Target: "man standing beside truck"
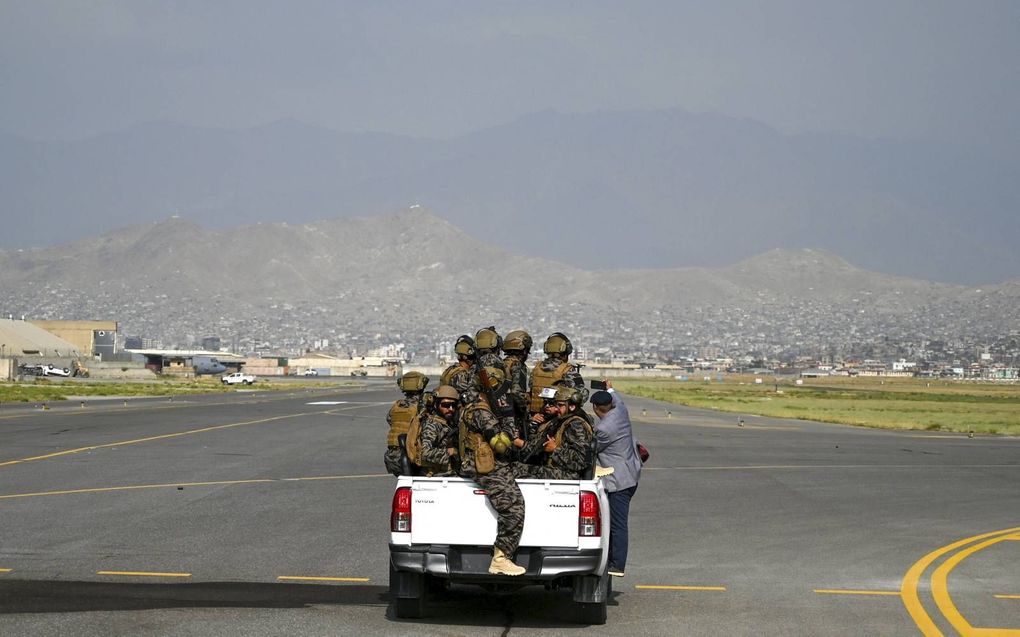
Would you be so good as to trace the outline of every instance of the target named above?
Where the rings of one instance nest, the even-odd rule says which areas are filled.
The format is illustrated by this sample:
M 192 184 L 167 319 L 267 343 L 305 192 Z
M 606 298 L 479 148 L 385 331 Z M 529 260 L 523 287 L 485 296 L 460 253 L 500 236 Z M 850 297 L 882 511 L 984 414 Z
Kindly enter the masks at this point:
M 613 473 L 601 477 L 608 493 L 611 513 L 611 525 L 608 574 L 612 576 L 622 577 L 626 566 L 629 539 L 628 524 L 630 502 L 636 491 L 640 477 L 641 463 L 637 453 L 628 411 L 619 394 L 612 390 L 607 381 L 608 390 L 600 390 L 591 395 L 591 402 L 596 415 L 599 419 L 595 430 L 598 464 L 603 467 L 612 467 Z
M 527 570 L 511 561 L 517 550 L 523 532 L 525 511 L 524 497 L 516 482 L 512 465 L 504 456 L 515 432 L 509 427 L 494 414 L 485 396 L 472 388 L 461 393 L 462 407 L 458 417 L 458 443 L 460 459 L 459 476 L 473 480 L 486 491 L 486 496 L 497 515 L 497 533 L 493 549 L 493 556 L 488 573 L 515 576 L 524 574 Z M 506 379 L 501 370 L 492 367 L 484 369 L 490 383 L 505 384 Z

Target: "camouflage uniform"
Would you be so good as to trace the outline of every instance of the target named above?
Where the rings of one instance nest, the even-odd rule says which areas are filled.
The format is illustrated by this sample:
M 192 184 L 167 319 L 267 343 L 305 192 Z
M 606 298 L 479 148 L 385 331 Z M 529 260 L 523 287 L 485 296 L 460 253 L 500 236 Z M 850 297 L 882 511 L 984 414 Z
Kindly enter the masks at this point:
M 523 354 L 508 354 L 503 361 L 507 370 L 510 386 L 509 395 L 518 429 L 522 435 L 526 433 L 529 416 L 530 388 L 530 377 L 528 368 Z
M 536 433 L 521 450 L 523 458 L 540 459 L 539 465 L 518 465 L 517 477 L 578 480 L 592 465 L 591 448 L 594 431 L 583 412 L 579 409 L 540 427 Z M 555 450 L 551 454 L 543 450 L 547 435 L 559 439 Z
M 384 456 L 384 464 L 388 472 L 396 476 L 401 475 L 401 454 L 399 446 L 388 444 Z M 390 429 L 393 425 L 393 413 L 395 408 L 408 408 L 412 406 L 417 406 L 420 411 L 421 407 L 421 395 L 406 396 L 395 402 L 387 416 L 387 424 Z
M 477 475 L 474 450 L 464 441 L 462 445 L 463 450 L 459 472 L 462 477 L 472 479 L 485 490 L 490 503 L 497 513 L 497 535 L 493 545 L 511 557 L 517 550 L 524 527 L 525 505 L 523 495 L 515 480 L 513 465 L 497 455 L 494 470 L 484 475 Z M 483 399 L 477 398 L 462 409 L 458 416 L 459 432 L 480 434 L 485 442 L 501 431 L 512 437 L 513 432 L 504 428 L 503 424 L 491 412 Z
M 470 389 L 480 390 L 480 388 L 475 371 L 474 365 L 464 368 L 459 361 L 449 366 L 443 373 L 441 377 L 441 384 L 453 386 L 458 392 L 463 393 Z
M 419 442 L 420 450 L 420 465 L 428 475 L 452 475 L 450 459 L 447 449 L 454 446 L 453 427 L 439 414 L 429 412 L 421 423 Z

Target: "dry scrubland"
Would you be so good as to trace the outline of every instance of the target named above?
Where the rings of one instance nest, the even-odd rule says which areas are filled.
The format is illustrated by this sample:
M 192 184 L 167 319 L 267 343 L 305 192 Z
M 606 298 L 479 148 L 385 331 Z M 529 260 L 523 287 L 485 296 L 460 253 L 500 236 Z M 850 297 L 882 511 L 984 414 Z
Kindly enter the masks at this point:
M 753 376 L 728 376 L 721 381 L 693 380 L 620 380 L 613 383 L 620 390 L 630 394 L 683 405 L 747 414 L 848 424 L 867 427 L 1020 435 L 1020 384 L 1003 384 L 957 381 L 862 377 L 846 378 L 804 379 L 802 386 L 794 381 L 762 377 L 762 384 L 755 384 Z

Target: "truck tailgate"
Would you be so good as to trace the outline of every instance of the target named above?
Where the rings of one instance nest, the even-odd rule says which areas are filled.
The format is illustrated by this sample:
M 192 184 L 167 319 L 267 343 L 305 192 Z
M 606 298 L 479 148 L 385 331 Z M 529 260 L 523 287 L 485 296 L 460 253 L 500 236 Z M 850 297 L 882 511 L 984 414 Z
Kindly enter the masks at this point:
M 412 519 L 411 540 L 412 544 L 492 545 L 496 534 L 496 514 L 489 503 L 484 491 L 472 482 L 455 478 L 449 479 L 433 478 L 423 479 L 415 478 L 412 487 Z M 518 480 L 525 499 L 525 524 L 521 546 L 556 547 L 578 547 L 579 484 L 572 481 Z

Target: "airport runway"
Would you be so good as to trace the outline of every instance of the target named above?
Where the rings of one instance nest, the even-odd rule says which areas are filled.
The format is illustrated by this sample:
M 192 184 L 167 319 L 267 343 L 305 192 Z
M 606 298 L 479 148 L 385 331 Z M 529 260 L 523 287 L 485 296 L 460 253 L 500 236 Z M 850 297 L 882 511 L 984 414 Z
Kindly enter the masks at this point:
M 434 601 L 430 618 L 417 622 L 396 621 L 387 605 L 388 519 L 393 479 L 381 470 L 386 408 L 398 395 L 392 381 L 347 390 L 241 391 L 202 397 L 91 401 L 50 407 L 0 405 L 0 635 L 559 635 L 895 635 L 1020 634 L 1020 439 L 883 431 L 743 416 L 683 408 L 627 397 L 638 438 L 652 450 L 632 509 L 630 561 L 625 579 L 615 581 L 607 625 L 587 628 L 569 622 L 569 592 L 531 588 L 506 597 L 460 587 Z

